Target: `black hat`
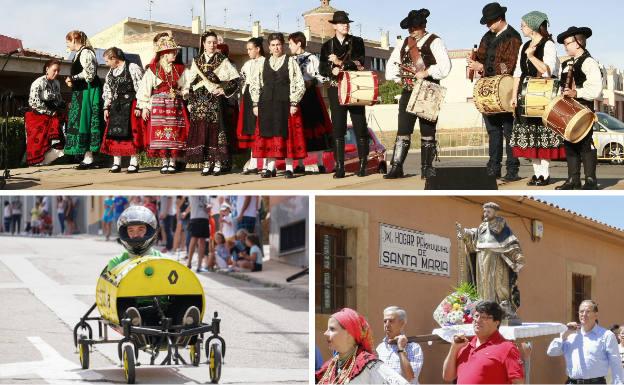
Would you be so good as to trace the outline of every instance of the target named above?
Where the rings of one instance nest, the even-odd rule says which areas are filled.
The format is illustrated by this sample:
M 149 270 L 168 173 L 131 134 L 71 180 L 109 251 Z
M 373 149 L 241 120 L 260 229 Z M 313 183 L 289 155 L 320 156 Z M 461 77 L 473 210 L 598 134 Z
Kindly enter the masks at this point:
M 426 22 L 427 18 L 430 14 L 430 10 L 422 8 L 424 9 L 410 11 L 407 17 L 401 21 L 400 26 L 403 29 L 407 29 L 411 27 L 414 27 L 422 25 Z
M 505 15 L 508 7 L 503 7 L 497 2 L 493 2 L 495 3 L 490 3 L 485 6 L 482 11 L 483 16 L 480 21 L 480 24 L 485 25 L 489 22 L 494 21 Z
M 337 24 L 347 24 L 353 22 L 353 20 L 350 20 L 347 13 L 344 11 L 336 11 L 333 15 L 332 19 L 328 21 L 330 22 L 328 23 Z
M 565 39 L 572 36 L 579 35 L 583 35 L 587 38 L 588 38 L 592 36 L 592 31 L 590 28 L 586 27 L 580 27 L 572 26 L 565 31 L 557 36 L 557 41 L 559 44 L 563 44 Z

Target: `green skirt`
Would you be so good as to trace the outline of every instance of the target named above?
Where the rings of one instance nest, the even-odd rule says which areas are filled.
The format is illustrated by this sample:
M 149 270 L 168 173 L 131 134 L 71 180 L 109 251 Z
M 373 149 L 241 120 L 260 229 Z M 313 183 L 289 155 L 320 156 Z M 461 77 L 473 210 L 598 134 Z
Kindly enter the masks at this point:
M 68 123 L 66 135 L 66 144 L 64 152 L 69 155 L 81 155 L 86 153 L 87 151 L 98 152 L 102 141 L 103 115 L 102 87 L 88 85 L 87 89 L 72 92 L 72 99 L 68 116 Z

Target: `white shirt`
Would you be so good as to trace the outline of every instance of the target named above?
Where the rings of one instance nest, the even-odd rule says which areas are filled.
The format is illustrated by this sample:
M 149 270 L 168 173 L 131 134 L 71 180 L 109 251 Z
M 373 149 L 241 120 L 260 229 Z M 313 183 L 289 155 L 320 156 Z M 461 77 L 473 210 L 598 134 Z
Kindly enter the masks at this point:
M 264 56 L 261 56 L 255 59 L 251 59 L 244 63 L 243 67 L 241 69 L 241 76 L 244 80 L 244 85 L 241 90 L 241 94 L 244 94 L 246 87 L 250 86 L 252 78 L 259 76 L 259 69 L 264 65 L 264 61 L 266 60 Z
M 84 80 L 88 83 L 93 81 L 97 75 L 96 73 L 97 69 L 97 60 L 95 54 L 91 49 L 87 49 L 86 47 L 82 47 L 75 55 L 73 59 L 74 63 L 80 55 L 80 63 L 83 68 L 82 72 L 76 75 L 75 74 L 76 78 Z
M 238 78 L 240 75 L 229 59 L 225 58 L 219 66 L 214 71 L 215 75 L 219 78 L 220 82 L 228 82 Z M 190 70 L 186 79 L 186 83 L 184 87 L 185 92 L 190 91 L 191 85 L 200 74 L 201 70 L 199 69 L 195 60 L 193 60 Z M 203 81 L 192 88 L 198 87 L 201 85 L 211 92 L 218 88 L 220 84 L 215 84 L 209 80 L 207 82 Z M 207 63 L 215 54 L 209 54 L 204 51 L 204 58 Z M 226 95 L 227 98 L 233 95 Z
M 135 92 L 138 92 L 140 83 L 143 75 L 143 71 L 137 64 L 133 63 L 128 63 L 127 60 L 124 64 L 116 68 L 111 68 L 108 73 L 106 77 L 105 83 L 103 89 L 102 97 L 104 100 L 104 108 L 108 108 L 111 104 L 113 99 L 117 97 L 117 95 L 113 95 L 111 90 L 110 83 L 111 77 L 119 77 L 123 72 L 127 65 L 132 80 Z
M 557 55 L 556 46 L 550 39 L 545 44 L 544 48 L 543 63 L 549 67 L 551 74 L 545 73 L 541 75 L 546 78 L 553 77 L 558 77 L 559 72 L 560 68 L 560 63 Z M 521 58 L 524 46 L 524 43 L 519 50 L 516 66 L 512 77 L 519 78 L 522 76 L 521 65 Z
M 427 70 L 429 74 L 433 79 L 440 80 L 446 78 L 450 73 L 452 66 L 447 50 L 441 38 L 436 38 L 430 45 L 431 50 L 436 60 L 436 64 L 429 67 Z M 399 70 L 399 65 L 401 62 L 401 51 L 403 46 L 403 42 L 395 47 L 386 66 L 386 71 L 385 75 L 386 79 L 400 83 Z M 420 50 L 424 44 L 432 34 L 428 33 L 416 44 Z
M 137 94 L 137 106 L 140 110 L 146 108 L 151 109 L 151 98 L 153 89 L 164 82 L 149 68 L 148 68 L 142 78 L 139 87 Z M 182 91 L 187 83 L 187 80 L 190 75 L 190 71 L 186 69 L 181 73 L 176 85 L 178 87 L 177 91 Z M 167 63 L 161 58 L 160 64 L 169 71 L 173 70 L 173 66 Z
M 603 89 L 602 76 L 599 63 L 593 57 L 588 57 L 583 63 L 581 67 L 582 72 L 586 75 L 586 80 L 584 83 L 582 88 L 576 88 L 577 98 L 581 98 L 590 101 L 592 101 L 600 97 Z M 567 65 L 566 68 L 562 68 L 562 73 L 568 73 Z
M 258 196 L 250 196 L 249 199 L 250 199 L 249 204 L 246 210 L 242 214 L 242 216 L 247 217 L 251 217 L 255 218 L 257 214 L 258 208 Z M 244 203 L 246 197 L 240 195 L 236 202 L 236 211 L 237 215 L 241 215 L 241 213 Z
M 235 233 L 235 232 L 232 215 L 231 213 L 226 216 L 221 216 L 219 221 L 221 225 L 221 231 L 226 239 L 234 237 Z
M 303 97 L 305 90 L 305 85 L 301 71 L 301 70 L 293 57 L 289 57 L 287 65 L 290 79 L 290 88 L 289 99 L 291 103 L 299 103 Z M 264 62 L 258 69 L 257 76 L 252 77 L 249 90 L 253 102 L 258 103 L 260 96 L 263 85 L 264 87 L 263 80 Z M 275 71 L 279 70 L 282 66 L 287 56 L 283 55 L 279 57 L 270 56 L 268 60 L 271 68 Z
M 10 218 L 12 215 L 11 208 L 11 204 L 4 206 L 3 215 L 4 218 Z
M 320 85 L 325 81 L 325 78 L 320 74 L 319 69 L 320 63 L 319 58 L 315 55 L 308 52 L 303 52 L 302 54 L 295 56 L 296 61 L 300 66 L 304 81 L 308 81 L 316 79 Z

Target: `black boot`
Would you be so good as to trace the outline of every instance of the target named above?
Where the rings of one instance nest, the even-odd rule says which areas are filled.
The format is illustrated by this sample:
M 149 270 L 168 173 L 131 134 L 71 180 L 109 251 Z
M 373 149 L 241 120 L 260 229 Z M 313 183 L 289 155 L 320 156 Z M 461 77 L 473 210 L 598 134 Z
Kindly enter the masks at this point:
M 345 176 L 344 156 L 345 144 L 344 136 L 343 138 L 339 138 L 335 139 L 334 145 L 335 145 L 334 151 L 335 161 L 335 168 L 333 178 L 344 178 Z
M 391 169 L 387 174 L 382 177 L 385 179 L 391 179 L 402 178 L 404 177 L 403 164 L 405 160 L 409 150 L 411 143 L 410 139 L 406 139 L 397 137 L 395 142 L 392 161 L 391 162 Z
M 434 140 L 421 140 L 421 179 L 426 179 L 435 176 L 436 174 L 435 168 L 433 166 L 433 162 L 437 157 L 437 142 Z
M 597 150 L 588 151 L 581 154 L 583 166 L 585 177 L 585 183 L 582 188 L 584 190 L 598 190 L 598 185 L 596 176 L 597 156 Z
M 566 157 L 568 169 L 568 179 L 562 185 L 555 188 L 557 190 L 572 190 L 581 188 L 580 173 L 581 161 L 577 154 L 571 151 L 566 151 Z
M 357 139 L 357 143 L 359 160 L 359 170 L 357 174 L 358 177 L 365 177 L 367 174 L 367 165 L 369 150 L 369 140 L 368 135 L 365 137 Z

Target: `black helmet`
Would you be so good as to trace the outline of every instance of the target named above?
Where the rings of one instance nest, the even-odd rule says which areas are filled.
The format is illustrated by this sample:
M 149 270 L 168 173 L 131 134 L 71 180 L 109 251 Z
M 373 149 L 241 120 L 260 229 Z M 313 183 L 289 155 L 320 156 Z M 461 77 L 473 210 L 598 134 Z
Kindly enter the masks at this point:
M 120 243 L 131 253 L 135 255 L 142 255 L 146 253 L 155 242 L 158 234 L 158 223 L 156 217 L 148 208 L 141 206 L 131 206 L 125 210 L 120 216 L 117 222 Z M 127 228 L 132 225 L 145 225 L 147 229 L 145 236 L 140 238 L 129 238 Z

